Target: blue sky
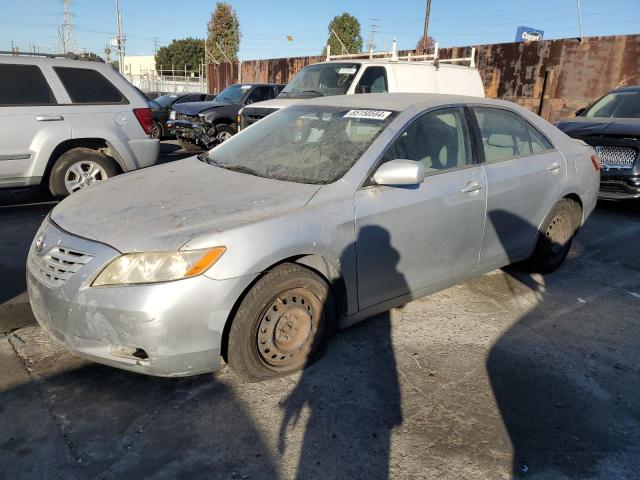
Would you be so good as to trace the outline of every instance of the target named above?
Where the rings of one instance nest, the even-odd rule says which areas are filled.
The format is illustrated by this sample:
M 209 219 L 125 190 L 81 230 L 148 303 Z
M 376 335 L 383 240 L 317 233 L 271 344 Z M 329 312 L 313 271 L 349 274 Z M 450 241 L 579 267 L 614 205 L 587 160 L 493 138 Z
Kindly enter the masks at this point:
M 280 0 L 273 2 L 254 0 L 230 0 L 239 17 L 242 35 L 240 59 L 249 59 L 318 54 L 327 40 L 327 26 L 332 17 L 346 11 L 360 19 L 365 44 L 368 39 L 372 18 L 377 19 L 375 42 L 379 49 L 390 48 L 392 39 L 396 38 L 401 49 L 414 47 L 422 33 L 425 4 L 424 0 L 324 0 L 320 2 Z M 579 35 L 575 0 L 543 0 L 529 1 L 507 0 L 482 1 L 472 0 L 432 0 L 430 34 L 443 46 L 465 45 L 514 41 L 516 26 L 524 25 L 545 30 L 545 38 L 561 38 Z M 203 38 L 206 34 L 206 24 L 215 5 L 213 0 L 184 0 L 180 2 L 165 0 L 121 0 L 128 54 L 154 54 L 154 36 L 159 45 L 166 45 L 172 40 L 189 36 Z M 57 51 L 57 26 L 62 20 L 62 0 L 0 0 L 0 50 L 8 50 L 12 42 L 24 51 L 34 44 L 42 51 Z M 640 0 L 581 0 L 585 36 L 640 33 Z M 76 42 L 80 48 L 102 54 L 109 37 L 115 30 L 115 0 L 74 0 L 73 9 Z M 287 34 L 293 36 L 293 43 L 286 40 Z

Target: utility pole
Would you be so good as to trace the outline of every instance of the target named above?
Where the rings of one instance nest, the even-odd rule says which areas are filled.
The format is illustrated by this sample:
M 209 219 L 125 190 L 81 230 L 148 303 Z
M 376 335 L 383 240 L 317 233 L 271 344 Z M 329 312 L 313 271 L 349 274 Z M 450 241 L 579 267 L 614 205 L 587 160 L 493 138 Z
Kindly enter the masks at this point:
M 580 0 L 577 0 L 577 10 L 579 25 L 579 36 L 581 42 L 583 38 L 583 26 L 582 17 L 581 13 Z
M 72 0 L 62 0 L 63 6 L 63 23 L 58 27 L 60 46 L 63 53 L 73 53 L 76 49 L 75 40 L 73 32 Z
M 426 12 L 425 16 L 424 29 L 422 47 L 423 53 L 425 54 L 427 53 L 428 39 L 428 29 L 430 13 L 431 0 L 427 0 L 426 5 Z
M 375 35 L 376 31 L 377 23 L 376 23 L 378 19 L 372 17 L 371 22 L 371 29 L 368 44 L 369 51 L 375 51 Z
M 159 38 L 157 37 L 153 37 L 154 45 L 154 56 L 157 55 L 158 46 L 158 42 Z
M 125 37 L 123 33 L 122 24 L 122 18 L 120 9 L 119 4 L 119 0 L 115 0 L 116 8 L 116 14 L 117 28 L 116 45 L 118 50 L 119 66 L 119 70 L 122 75 L 124 75 L 124 67 L 125 45 Z

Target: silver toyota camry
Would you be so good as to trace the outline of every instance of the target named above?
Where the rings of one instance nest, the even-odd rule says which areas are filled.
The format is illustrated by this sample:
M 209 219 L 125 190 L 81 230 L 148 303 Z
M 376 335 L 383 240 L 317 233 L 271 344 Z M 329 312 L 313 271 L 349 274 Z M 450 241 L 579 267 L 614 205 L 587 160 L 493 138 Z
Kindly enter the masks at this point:
M 28 259 L 28 291 L 35 317 L 49 334 L 75 354 L 100 363 L 137 372 L 163 376 L 184 376 L 217 370 L 222 358 L 245 379 L 261 380 L 297 371 L 316 359 L 337 325 L 343 327 L 453 284 L 517 261 L 541 272 L 551 272 L 562 263 L 576 233 L 595 206 L 599 184 L 599 159 L 589 146 L 570 138 L 536 115 L 511 103 L 477 98 L 421 94 L 368 94 L 314 99 L 272 114 L 206 154 L 120 176 L 70 196 L 55 208 L 36 233 Z

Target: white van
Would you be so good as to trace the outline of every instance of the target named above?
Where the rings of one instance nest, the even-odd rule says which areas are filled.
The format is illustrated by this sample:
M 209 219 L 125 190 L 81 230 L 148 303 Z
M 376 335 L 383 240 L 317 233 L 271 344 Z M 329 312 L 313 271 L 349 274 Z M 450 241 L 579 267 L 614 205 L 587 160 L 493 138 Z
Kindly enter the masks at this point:
M 479 73 L 475 65 L 475 48 L 472 48 L 470 57 L 446 59 L 439 59 L 437 43 L 432 54 L 399 56 L 395 42 L 390 52 L 373 52 L 351 55 L 327 55 L 327 61 L 306 66 L 290 81 L 275 99 L 245 106 L 239 113 L 239 128 L 244 128 L 280 109 L 314 97 L 349 94 L 398 92 L 407 93 L 437 93 L 484 97 L 484 87 Z

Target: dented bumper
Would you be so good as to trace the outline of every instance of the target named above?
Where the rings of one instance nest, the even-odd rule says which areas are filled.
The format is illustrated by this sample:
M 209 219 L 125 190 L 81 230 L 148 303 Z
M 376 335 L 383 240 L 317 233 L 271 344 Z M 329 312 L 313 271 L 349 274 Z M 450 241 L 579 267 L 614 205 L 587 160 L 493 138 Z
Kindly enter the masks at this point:
M 231 309 L 250 279 L 244 277 L 220 281 L 201 276 L 178 281 L 154 284 L 105 287 L 90 287 L 91 282 L 107 263 L 120 253 L 108 246 L 73 236 L 55 227 L 52 223 L 45 221 L 30 250 L 27 266 L 27 281 L 29 297 L 35 317 L 43 329 L 72 353 L 96 362 L 127 370 L 158 376 L 185 376 L 213 371 L 219 368 L 222 333 Z M 76 269 L 70 276 L 58 271 L 60 278 L 43 273 L 42 268 L 47 266 L 47 256 L 58 255 L 61 245 L 72 259 L 80 252 L 91 258 L 78 268 L 67 263 L 65 268 Z M 43 233 L 46 244 L 37 251 L 36 243 Z

